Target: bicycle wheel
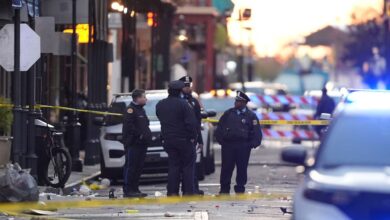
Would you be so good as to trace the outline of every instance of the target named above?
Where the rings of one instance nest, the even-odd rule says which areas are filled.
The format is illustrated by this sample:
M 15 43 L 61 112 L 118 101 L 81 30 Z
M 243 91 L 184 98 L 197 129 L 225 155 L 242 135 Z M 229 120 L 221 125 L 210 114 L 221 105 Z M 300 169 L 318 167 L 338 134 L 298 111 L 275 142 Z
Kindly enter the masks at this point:
M 57 188 L 63 188 L 69 177 L 71 173 L 71 169 L 72 165 L 71 156 L 69 152 L 66 148 L 60 147 L 56 147 L 58 148 L 53 148 L 51 157 L 49 162 L 44 172 L 45 181 L 47 185 Z

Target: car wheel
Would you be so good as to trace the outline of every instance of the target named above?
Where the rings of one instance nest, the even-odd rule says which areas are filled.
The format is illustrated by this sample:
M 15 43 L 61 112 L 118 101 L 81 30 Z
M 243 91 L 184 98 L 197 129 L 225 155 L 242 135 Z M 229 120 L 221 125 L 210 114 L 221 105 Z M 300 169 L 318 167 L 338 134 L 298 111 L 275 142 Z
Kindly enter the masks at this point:
M 109 179 L 113 182 L 117 181 L 117 178 L 113 172 L 109 171 L 105 166 L 104 157 L 102 152 L 101 151 L 100 162 L 100 170 L 101 172 L 100 177 L 104 178 L 108 178 Z

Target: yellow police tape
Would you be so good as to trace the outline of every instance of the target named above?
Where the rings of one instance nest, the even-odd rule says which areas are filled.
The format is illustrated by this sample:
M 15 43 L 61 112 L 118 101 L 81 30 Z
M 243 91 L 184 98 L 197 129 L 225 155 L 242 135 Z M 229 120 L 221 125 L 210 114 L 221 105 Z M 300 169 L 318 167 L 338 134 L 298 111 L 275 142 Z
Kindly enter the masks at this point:
M 325 125 L 329 125 L 330 122 L 326 120 L 259 120 L 259 123 L 262 125 L 309 125 L 318 126 Z M 205 119 L 204 121 L 212 123 L 217 123 L 220 121 L 216 119 Z
M 78 112 L 95 114 L 100 115 L 109 116 L 107 115 L 116 116 L 121 116 L 124 114 L 116 113 L 106 112 L 90 110 L 73 108 L 60 106 L 54 106 L 38 104 L 33 107 L 36 109 L 40 109 L 44 108 L 53 109 L 57 109 L 67 111 L 74 111 Z M 15 105 L 9 104 L 1 104 L 0 102 L 0 108 L 13 108 L 14 106 Z M 29 108 L 29 106 L 25 106 L 25 108 Z
M 327 120 L 259 120 L 259 123 L 262 125 L 302 125 L 300 126 L 307 125 L 320 126 L 325 125 L 329 125 L 330 122 Z M 117 113 L 106 112 L 90 110 L 73 108 L 67 107 L 59 106 L 41 105 L 42 104 L 34 106 L 36 109 L 47 108 L 52 109 L 56 109 L 66 111 L 75 111 L 85 113 L 89 113 L 98 115 L 111 116 L 123 116 L 123 114 Z M 203 122 L 217 123 L 220 121 L 216 119 L 204 119 Z M 0 104 L 0 108 L 11 108 L 14 106 L 11 104 Z
M 177 197 L 171 197 L 149 198 L 137 199 L 139 198 L 123 199 L 116 199 L 94 198 L 90 200 L 54 201 L 50 201 L 43 203 L 30 202 L 24 203 L 4 203 L 0 204 L 0 212 L 7 213 L 11 215 L 15 215 L 18 213 L 28 210 L 51 210 L 75 208 L 93 208 L 113 206 L 145 205 L 172 204 L 195 202 L 205 202 L 228 201 L 239 201 L 276 199 L 287 200 L 290 195 L 274 194 L 269 194 L 253 193 L 253 194 L 231 195 L 233 196 L 227 195 L 220 196 L 214 195 L 197 196 Z

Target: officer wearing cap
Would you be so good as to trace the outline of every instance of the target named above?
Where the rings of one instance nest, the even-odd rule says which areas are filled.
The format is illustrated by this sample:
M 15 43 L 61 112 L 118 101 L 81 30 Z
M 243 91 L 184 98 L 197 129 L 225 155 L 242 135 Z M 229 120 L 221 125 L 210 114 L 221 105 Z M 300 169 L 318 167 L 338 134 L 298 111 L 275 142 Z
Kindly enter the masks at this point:
M 170 82 L 168 92 L 168 98 L 161 100 L 156 106 L 156 115 L 160 121 L 164 148 L 168 155 L 169 165 L 167 191 L 167 196 L 175 196 L 179 195 L 180 180 L 182 179 L 183 191 L 183 195 L 190 195 L 194 194 L 194 177 L 195 151 L 194 144 L 197 139 L 197 125 L 196 118 L 191 106 L 187 101 L 181 98 L 182 94 L 182 90 L 185 86 L 184 82 L 178 80 Z
M 236 180 L 236 184 L 234 187 L 235 193 L 244 193 L 247 180 L 247 170 L 251 149 L 257 147 L 261 144 L 262 136 L 261 128 L 256 114 L 251 111 L 247 108 L 247 104 L 250 100 L 246 94 L 238 90 L 235 102 L 234 107 L 226 111 L 221 118 L 216 129 L 216 135 L 217 141 L 222 145 L 222 158 L 220 182 L 220 194 L 229 194 L 230 192 L 231 179 L 234 168 L 236 167 L 237 171 Z
M 123 187 L 124 197 L 145 197 L 148 195 L 139 191 L 139 180 L 143 167 L 148 145 L 150 144 L 151 138 L 151 131 L 149 127 L 149 121 L 143 108 L 147 101 L 144 90 L 136 89 L 132 93 L 132 98 L 133 100 L 129 106 L 124 116 L 123 129 L 122 127 L 123 142 L 126 154 L 125 156 L 124 177 L 124 183 Z
M 203 148 L 203 141 L 201 133 L 201 125 L 202 121 L 201 110 L 201 106 L 198 100 L 192 96 L 192 90 L 191 86 L 192 82 L 192 77 L 188 76 L 185 76 L 179 79 L 179 80 L 184 82 L 185 86 L 182 91 L 183 91 L 183 98 L 191 105 L 194 112 L 197 120 L 197 124 L 198 138 L 195 144 L 195 146 L 198 150 L 202 150 Z M 199 189 L 199 184 L 197 176 L 196 169 L 195 170 L 195 174 L 194 178 L 195 182 L 194 181 L 195 193 L 198 194 L 203 195 L 204 193 L 203 191 Z M 196 154 L 195 156 L 195 161 L 196 159 Z

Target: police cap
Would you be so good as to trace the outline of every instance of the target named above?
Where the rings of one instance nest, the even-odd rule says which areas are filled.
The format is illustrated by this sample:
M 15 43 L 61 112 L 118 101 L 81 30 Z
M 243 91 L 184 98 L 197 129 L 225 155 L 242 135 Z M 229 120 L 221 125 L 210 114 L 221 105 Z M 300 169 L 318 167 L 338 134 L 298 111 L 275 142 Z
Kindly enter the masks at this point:
M 174 80 L 176 81 L 171 81 L 168 86 L 169 89 L 178 90 L 180 90 L 184 88 L 185 86 L 184 82 L 179 80 Z
M 193 80 L 191 76 L 184 76 L 179 79 L 179 80 L 184 82 L 186 86 L 192 85 L 191 84 Z
M 241 91 L 237 91 L 237 93 L 236 100 L 238 101 L 242 101 L 249 102 L 250 100 L 250 99 L 245 93 Z

